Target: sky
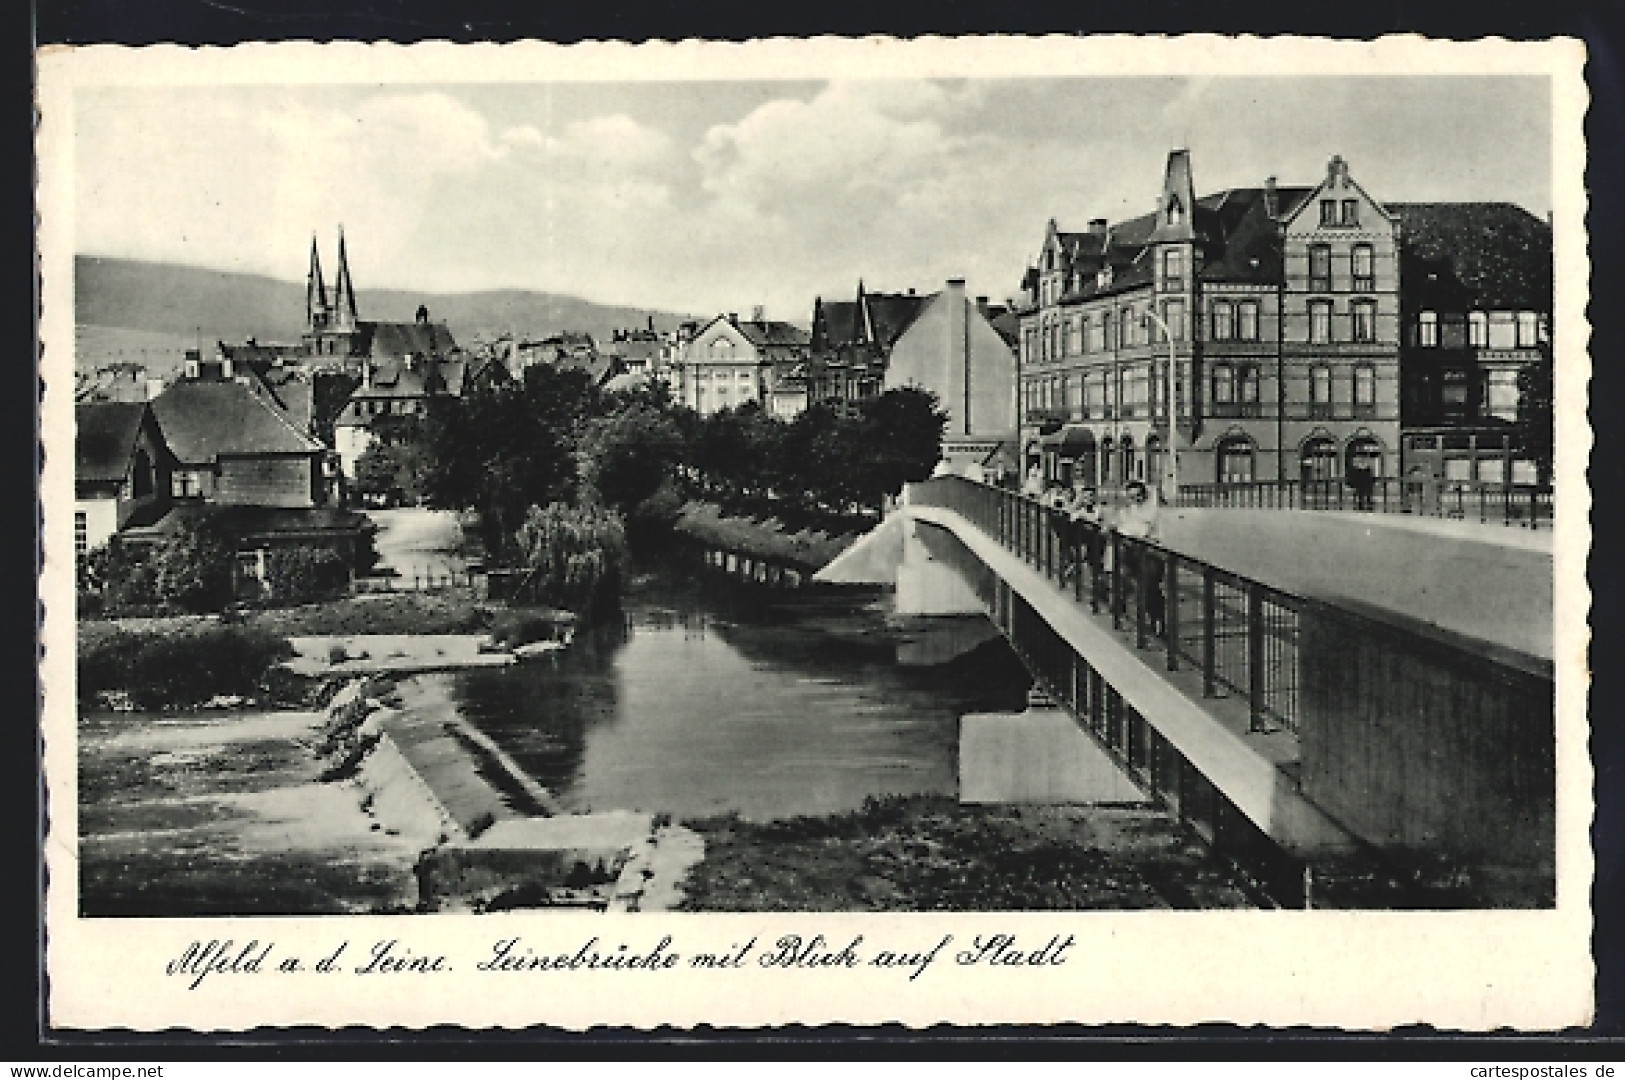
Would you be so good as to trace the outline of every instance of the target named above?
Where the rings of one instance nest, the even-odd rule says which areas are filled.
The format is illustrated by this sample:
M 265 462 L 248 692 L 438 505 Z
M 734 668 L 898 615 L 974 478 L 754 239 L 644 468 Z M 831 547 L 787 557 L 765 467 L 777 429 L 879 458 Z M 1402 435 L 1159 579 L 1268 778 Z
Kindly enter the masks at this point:
M 356 286 L 446 292 L 519 287 L 696 315 L 764 308 L 769 317 L 807 323 L 815 296 L 850 298 L 860 277 L 869 289 L 934 291 L 949 277 L 966 277 L 972 294 L 1009 297 L 1040 245 L 1048 219 L 1080 230 L 1089 218 L 1125 219 L 1152 209 L 1170 148 L 1189 148 L 1198 192 L 1260 184 L 1271 174 L 1283 184 L 1317 184 L 1332 154 L 1344 156 L 1355 179 L 1379 201 L 1491 200 L 1516 202 L 1544 218 L 1551 202 L 1551 93 L 1545 77 L 1503 76 L 796 81 L 87 88 L 75 96 L 75 239 L 78 253 L 157 260 L 304 280 L 311 234 L 317 234 L 331 281 L 338 226 L 343 225 Z

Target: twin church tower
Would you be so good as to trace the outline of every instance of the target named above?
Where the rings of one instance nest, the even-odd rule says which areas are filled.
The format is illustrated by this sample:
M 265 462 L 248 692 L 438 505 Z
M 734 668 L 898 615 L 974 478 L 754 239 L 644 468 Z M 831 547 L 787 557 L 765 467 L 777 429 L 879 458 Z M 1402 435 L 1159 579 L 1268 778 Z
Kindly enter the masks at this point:
M 349 269 L 343 231 L 341 226 L 338 235 L 338 268 L 336 282 L 330 296 L 324 280 L 316 237 L 312 237 L 307 285 L 307 312 L 304 339 L 311 355 L 350 355 L 354 337 L 361 328 L 352 280 Z

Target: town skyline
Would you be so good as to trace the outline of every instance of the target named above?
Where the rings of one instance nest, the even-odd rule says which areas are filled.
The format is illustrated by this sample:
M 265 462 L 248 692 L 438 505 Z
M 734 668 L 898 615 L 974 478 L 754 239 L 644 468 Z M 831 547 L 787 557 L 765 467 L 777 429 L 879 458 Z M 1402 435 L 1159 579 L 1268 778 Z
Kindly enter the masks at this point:
M 1050 217 L 1074 229 L 1090 218 L 1130 219 L 1152 208 L 1165 152 L 1188 147 L 1199 193 L 1260 184 L 1271 174 L 1284 184 L 1314 183 L 1333 154 L 1344 156 L 1359 182 L 1385 199 L 1510 201 L 1544 218 L 1550 207 L 1550 92 L 1529 76 L 1382 78 L 1079 79 L 460 86 L 439 88 L 228 87 L 200 100 L 182 90 L 121 88 L 84 93 L 77 105 L 76 247 L 81 254 L 160 261 L 302 281 L 312 232 L 330 252 L 343 225 L 359 289 L 419 289 L 446 294 L 517 288 L 698 315 L 763 306 L 770 317 L 805 322 L 816 296 L 845 296 L 860 276 L 872 289 L 932 291 L 953 276 L 997 300 L 1015 293 Z

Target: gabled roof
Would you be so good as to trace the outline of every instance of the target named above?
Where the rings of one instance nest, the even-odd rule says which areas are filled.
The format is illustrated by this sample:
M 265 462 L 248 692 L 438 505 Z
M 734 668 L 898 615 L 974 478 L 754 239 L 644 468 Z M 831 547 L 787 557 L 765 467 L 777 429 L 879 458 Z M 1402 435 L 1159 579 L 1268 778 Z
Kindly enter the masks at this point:
M 799 327 L 789 323 L 771 320 L 739 320 L 735 325 L 741 334 L 757 348 L 792 347 L 809 345 L 810 341 L 809 335 Z
M 1471 300 L 1483 309 L 1550 311 L 1552 303 L 1552 236 L 1549 224 L 1515 204 L 1494 202 L 1469 203 L 1387 203 L 1387 209 L 1401 226 L 1400 240 L 1405 254 L 1427 260 L 1447 262 L 1457 279 L 1472 294 Z
M 833 349 L 852 344 L 858 340 L 859 316 L 858 304 L 854 301 L 821 301 L 818 306 L 823 319 L 814 323 L 812 343 L 818 349 Z
M 148 406 L 147 402 L 91 401 L 76 404 L 75 478 L 76 484 L 105 484 L 122 482 L 129 470 L 130 461 Z
M 306 454 L 322 451 L 322 444 L 302 432 L 246 383 L 234 380 L 223 382 L 179 379 L 150 404 L 168 445 L 180 461 L 190 464 L 212 463 L 223 455 Z
M 413 355 L 423 357 L 444 354 L 457 347 L 446 323 L 440 322 L 359 322 L 357 328 L 364 344 L 357 352 L 379 359 Z
M 880 347 L 889 349 L 914 321 L 928 297 L 909 294 L 895 294 L 871 293 L 866 296 L 867 314 L 871 341 Z

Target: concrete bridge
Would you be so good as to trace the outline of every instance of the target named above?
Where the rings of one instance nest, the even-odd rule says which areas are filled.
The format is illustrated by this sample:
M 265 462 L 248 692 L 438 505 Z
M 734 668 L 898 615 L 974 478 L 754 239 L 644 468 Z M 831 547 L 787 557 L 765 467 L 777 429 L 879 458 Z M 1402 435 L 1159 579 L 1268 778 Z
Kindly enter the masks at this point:
M 1064 739 L 1088 739 L 1146 794 L 1290 896 L 1309 868 L 1372 855 L 1399 869 L 1452 867 L 1495 879 L 1503 903 L 1550 903 L 1554 871 L 1555 799 L 1550 542 L 1517 530 L 1492 548 L 1456 523 L 1375 522 L 1363 516 L 1300 512 L 1180 511 L 1164 520 L 1159 544 L 1075 524 L 1018 494 L 950 476 L 911 486 L 886 523 L 817 575 L 827 581 L 892 582 L 900 614 L 987 614 L 1072 724 L 1057 744 L 1052 716 L 1033 719 L 1052 734 L 1037 736 L 1009 717 L 1009 743 L 1029 755 L 1022 767 L 1053 774 L 1058 760 L 1079 760 Z

